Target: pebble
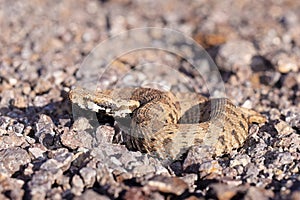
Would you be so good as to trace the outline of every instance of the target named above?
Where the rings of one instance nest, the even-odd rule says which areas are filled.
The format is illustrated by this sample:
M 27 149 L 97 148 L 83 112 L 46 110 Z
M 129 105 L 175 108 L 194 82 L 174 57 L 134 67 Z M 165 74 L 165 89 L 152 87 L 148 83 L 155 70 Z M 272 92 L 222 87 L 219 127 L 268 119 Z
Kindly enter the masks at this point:
M 72 131 L 65 130 L 60 136 L 60 137 L 62 144 L 69 148 L 74 149 L 76 149 L 80 147 L 90 148 L 93 146 L 94 140 L 92 136 L 88 132 L 84 131 Z
M 0 188 L 0 192 L 6 194 L 6 196 L 10 199 L 22 200 L 23 199 L 24 191 L 22 188 L 24 184 L 24 181 L 22 180 L 17 179 L 13 178 L 3 177 L 4 178 L 0 178 L 0 183 L 1 187 Z M 3 199 L 5 199 L 4 197 Z
M 115 132 L 114 128 L 109 126 L 99 126 L 96 131 L 96 138 L 98 143 L 112 143 L 114 138 Z
M 270 55 L 267 56 L 271 58 L 270 59 L 271 62 L 278 72 L 285 74 L 289 72 L 297 72 L 299 68 L 297 59 L 295 57 L 291 56 L 284 52 L 275 52 Z
M 238 192 L 242 193 L 246 191 L 247 190 L 247 186 L 235 187 L 229 186 L 225 184 L 217 183 L 210 185 L 210 190 L 208 191 L 209 195 L 209 197 L 214 198 L 216 198 L 220 200 L 229 200 L 236 196 Z
M 49 91 L 53 85 L 49 80 L 45 79 L 38 79 L 38 82 L 37 82 L 35 87 L 34 88 L 35 93 L 37 94 L 41 94 L 45 93 Z
M 277 130 L 278 134 L 283 135 L 287 135 L 295 131 L 292 127 L 288 126 L 290 125 L 284 121 L 280 120 L 279 122 L 275 124 L 275 129 Z
M 227 41 L 225 44 L 221 45 L 219 52 L 216 59 L 219 67 L 224 70 L 231 71 L 235 72 L 239 67 L 246 67 L 250 65 L 251 63 L 252 57 L 256 55 L 258 53 L 257 52 L 254 46 L 251 42 L 244 40 L 230 40 L 232 41 Z
M 76 200 L 88 200 L 86 199 L 95 200 L 107 200 L 111 199 L 106 196 L 99 194 L 94 191 L 90 189 L 91 190 L 86 190 L 81 196 L 77 196 L 73 199 Z
M 235 159 L 230 160 L 230 167 L 234 167 L 239 165 L 246 166 L 251 161 L 249 156 L 245 154 L 246 155 L 238 155 L 235 157 L 233 158 Z
M 297 86 L 297 75 L 293 73 L 289 73 L 284 77 L 283 86 L 290 89 L 291 89 L 296 86 Z
M 46 152 L 46 149 L 43 149 L 43 145 L 42 147 L 37 147 L 29 148 L 28 150 L 31 155 L 36 159 L 39 158 L 43 158 L 45 157 L 44 153 Z
M 76 196 L 80 196 L 84 189 L 84 184 L 82 179 L 81 179 L 79 175 L 74 175 L 72 178 L 72 190 L 71 188 L 72 193 Z
M 79 170 L 80 174 L 83 179 L 83 180 L 85 187 L 92 187 L 95 182 L 96 178 L 96 170 L 90 167 L 85 167 Z
M 149 187 L 157 189 L 162 192 L 166 193 L 170 193 L 178 195 L 181 195 L 184 191 L 188 189 L 188 185 L 182 180 L 176 177 L 170 177 L 156 176 L 149 180 L 149 181 L 147 184 Z
M 55 131 L 54 132 L 55 126 L 52 120 L 48 115 L 42 114 L 39 117 L 39 119 L 35 125 L 36 133 L 35 131 L 35 136 L 39 141 L 42 144 L 46 147 L 50 147 L 54 145 L 54 141 Z
M 31 160 L 26 150 L 23 149 L 19 147 L 12 147 L 8 148 L 2 149 L 0 151 L 0 156 L 1 160 L 0 165 L 0 170 L 1 172 L 9 175 L 10 176 L 16 172 L 20 170 L 20 168 L 30 162 Z
M 201 164 L 206 163 L 211 163 L 212 159 L 213 154 L 214 155 L 213 151 L 214 152 L 213 148 L 208 146 L 194 146 L 189 150 L 186 158 L 184 161 L 183 166 L 183 170 L 187 172 L 191 172 L 198 173 Z M 212 172 L 214 168 L 210 168 L 214 166 L 215 165 L 211 165 L 211 167 L 209 167 L 208 172 L 212 170 Z M 205 165 L 203 166 L 208 166 L 206 165 Z
M 11 132 L 6 135 L 0 136 L 0 149 L 5 149 L 13 147 L 20 147 L 20 146 L 24 147 L 28 146 L 28 144 L 26 140 L 27 139 L 22 136 L 17 136 L 15 133 Z

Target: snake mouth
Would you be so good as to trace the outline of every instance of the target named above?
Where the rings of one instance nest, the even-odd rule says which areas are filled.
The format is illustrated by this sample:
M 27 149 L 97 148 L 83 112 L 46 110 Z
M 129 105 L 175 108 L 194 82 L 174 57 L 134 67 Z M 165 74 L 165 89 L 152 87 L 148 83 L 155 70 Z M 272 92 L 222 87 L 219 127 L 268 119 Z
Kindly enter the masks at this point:
M 78 87 L 77 87 L 70 92 L 69 97 L 72 102 L 76 104 L 81 108 L 93 111 L 95 112 L 104 111 L 109 115 L 115 117 L 122 117 L 127 115 L 131 113 L 141 105 L 138 101 L 128 99 L 113 99 L 108 95 L 103 94 L 100 98 L 97 91 L 91 91 Z
M 96 112 L 100 110 L 105 112 L 107 115 L 115 117 L 125 117 L 132 113 L 133 113 L 133 111 L 137 109 L 139 106 L 138 102 L 136 101 L 131 100 L 127 101 L 123 100 L 125 101 L 112 102 L 100 103 L 95 103 L 97 106 L 98 110 L 95 110 Z

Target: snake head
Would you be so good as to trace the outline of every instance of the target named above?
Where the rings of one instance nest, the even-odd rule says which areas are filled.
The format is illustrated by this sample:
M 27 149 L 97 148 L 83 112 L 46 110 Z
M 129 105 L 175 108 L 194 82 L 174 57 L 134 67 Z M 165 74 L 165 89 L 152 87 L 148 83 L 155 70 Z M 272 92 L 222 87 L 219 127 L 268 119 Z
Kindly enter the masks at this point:
M 104 110 L 106 114 L 115 117 L 123 117 L 133 112 L 133 110 L 134 110 L 140 106 L 140 104 L 138 101 L 132 100 L 129 98 L 120 98 L 115 98 L 111 90 L 103 91 L 104 92 L 92 91 L 78 87 L 77 87 L 70 91 L 69 96 L 71 102 L 76 104 L 80 107 L 84 109 L 89 110 L 96 112 L 101 111 L 99 110 Z

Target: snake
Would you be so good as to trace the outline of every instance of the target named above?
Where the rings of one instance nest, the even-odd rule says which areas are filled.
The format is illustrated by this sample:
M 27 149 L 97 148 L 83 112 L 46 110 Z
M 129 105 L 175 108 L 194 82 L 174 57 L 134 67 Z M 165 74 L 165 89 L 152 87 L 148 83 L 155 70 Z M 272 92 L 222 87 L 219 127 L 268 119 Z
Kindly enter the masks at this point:
M 109 90 L 95 91 L 80 87 L 76 87 L 69 92 L 69 98 L 73 104 L 77 104 L 80 108 L 96 112 L 101 112 L 108 116 L 114 117 L 118 121 L 122 122 L 123 119 L 129 119 L 123 121 L 128 128 L 124 138 L 126 146 L 130 149 L 153 155 L 165 160 L 174 160 L 178 159 L 193 146 L 198 145 L 207 145 L 213 147 L 217 156 L 229 153 L 234 149 L 240 148 L 246 140 L 249 134 L 249 128 L 252 123 L 262 123 L 266 122 L 266 118 L 256 111 L 234 105 L 230 99 L 226 98 L 213 98 L 209 99 L 201 94 L 190 92 L 178 92 L 164 91 L 156 89 L 139 87 L 135 88 L 117 88 Z

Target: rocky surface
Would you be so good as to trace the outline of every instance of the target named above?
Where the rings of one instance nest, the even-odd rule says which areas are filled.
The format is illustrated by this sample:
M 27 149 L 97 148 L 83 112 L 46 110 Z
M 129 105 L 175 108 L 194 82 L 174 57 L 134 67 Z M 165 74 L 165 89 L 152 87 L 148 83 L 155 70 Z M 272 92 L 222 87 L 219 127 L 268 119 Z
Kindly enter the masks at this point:
M 132 1 L 128 0 L 88 1 L 78 0 L 66 1 L 0 1 L 0 169 L 0 199 L 224 199 L 300 199 L 300 89 L 300 16 L 299 12 L 300 4 L 296 1 L 268 1 L 256 3 L 249 1 L 164 1 L 160 3 L 155 1 Z M 139 152 L 129 151 L 122 143 L 119 133 L 122 128 L 111 119 L 102 118 L 94 113 L 80 112 L 70 104 L 67 95 L 71 87 L 75 85 L 78 79 L 76 73 L 89 52 L 100 42 L 128 29 L 149 26 L 173 28 L 194 39 L 207 50 L 218 66 L 225 85 L 227 95 L 235 103 L 261 112 L 268 118 L 268 122 L 261 126 L 253 125 L 250 130 L 250 135 L 244 146 L 227 155 L 215 157 L 208 146 L 194 147 L 181 159 L 167 166 L 159 160 Z M 105 73 L 98 84 L 100 88 L 138 84 L 147 86 L 184 91 L 192 89 L 207 94 L 208 91 L 201 76 L 192 70 L 188 62 L 176 56 L 164 52 L 144 50 L 123 55 L 111 63 L 111 70 Z

